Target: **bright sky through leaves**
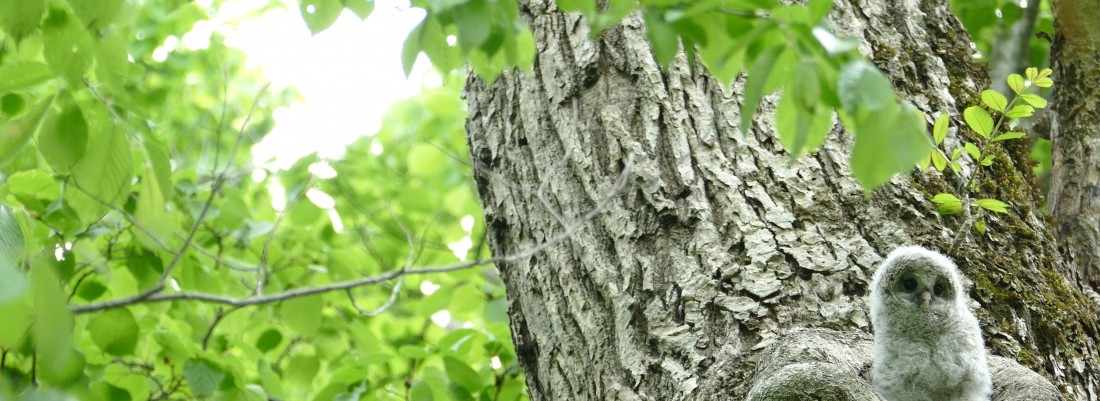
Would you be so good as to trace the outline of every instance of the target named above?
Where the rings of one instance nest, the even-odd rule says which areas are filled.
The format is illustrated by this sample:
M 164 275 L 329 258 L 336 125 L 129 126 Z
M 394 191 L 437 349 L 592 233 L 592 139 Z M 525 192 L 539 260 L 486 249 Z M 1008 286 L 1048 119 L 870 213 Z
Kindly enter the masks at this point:
M 378 0 L 370 17 L 363 22 L 347 11 L 328 29 L 315 36 L 310 35 L 294 0 L 284 0 L 284 6 L 255 17 L 248 16 L 262 5 L 263 1 L 241 0 L 223 5 L 215 21 L 240 20 L 237 29 L 228 35 L 227 44 L 247 52 L 249 67 L 259 67 L 275 89 L 294 87 L 300 92 L 302 100 L 275 112 L 275 129 L 253 149 L 255 163 L 281 168 L 287 167 L 300 157 L 315 151 L 326 157 L 341 156 L 345 145 L 364 135 L 370 135 L 378 130 L 382 116 L 392 101 L 418 94 L 422 84 L 431 85 L 439 79 L 424 60 L 406 81 L 401 69 L 400 58 L 401 46 L 408 33 L 423 17 L 423 10 L 409 8 L 405 0 Z

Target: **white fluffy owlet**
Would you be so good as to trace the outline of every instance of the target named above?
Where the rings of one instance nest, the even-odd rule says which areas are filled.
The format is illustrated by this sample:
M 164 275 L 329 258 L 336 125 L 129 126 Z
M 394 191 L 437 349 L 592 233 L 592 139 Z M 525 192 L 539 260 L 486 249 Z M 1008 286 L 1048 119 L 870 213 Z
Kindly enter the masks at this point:
M 905 246 L 892 251 L 874 274 L 870 298 L 870 315 L 874 333 L 874 357 L 871 375 L 872 385 L 888 401 L 989 401 L 992 392 L 991 377 L 986 358 L 986 353 L 978 321 L 966 305 L 967 298 L 957 267 L 945 255 L 917 246 Z

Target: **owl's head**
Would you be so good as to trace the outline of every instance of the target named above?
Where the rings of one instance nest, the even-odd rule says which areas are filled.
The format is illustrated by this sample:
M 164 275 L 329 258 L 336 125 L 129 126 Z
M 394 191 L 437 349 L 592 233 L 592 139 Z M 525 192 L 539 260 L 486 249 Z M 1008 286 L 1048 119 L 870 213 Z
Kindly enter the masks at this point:
M 935 321 L 951 315 L 963 302 L 961 295 L 963 291 L 960 276 L 956 267 L 948 258 L 941 254 L 918 246 L 906 246 L 897 249 L 890 253 L 875 273 L 872 283 L 871 302 L 872 323 L 878 326 L 881 318 L 886 314 L 911 317 L 924 321 Z

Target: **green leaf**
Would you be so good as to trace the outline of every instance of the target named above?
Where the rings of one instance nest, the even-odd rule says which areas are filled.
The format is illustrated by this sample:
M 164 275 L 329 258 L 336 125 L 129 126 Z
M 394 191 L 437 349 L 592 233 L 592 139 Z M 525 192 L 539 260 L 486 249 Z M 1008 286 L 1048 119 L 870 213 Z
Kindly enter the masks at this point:
M 838 37 L 829 30 L 819 26 L 815 26 L 811 31 L 811 34 L 826 52 L 829 56 L 835 56 L 851 52 L 858 49 L 859 43 L 851 38 L 842 38 Z M 831 0 L 822 0 L 822 2 L 829 2 L 831 6 Z
M 26 102 L 23 96 L 17 93 L 9 93 L 0 97 L 0 113 L 6 116 L 11 117 L 16 116 L 24 111 L 26 107 Z
M 123 4 L 123 0 L 68 0 L 75 13 L 83 22 L 83 26 L 91 30 L 96 30 L 108 26 L 114 19 Z
M 1034 107 L 1027 105 L 1016 105 L 1005 113 L 1005 117 L 1010 118 L 1024 118 L 1032 116 L 1034 111 Z
M 1022 132 L 1013 131 L 1009 131 L 1001 134 L 993 138 L 991 142 L 996 142 L 1000 141 L 1020 138 L 1026 136 L 1026 133 Z
M 978 160 L 981 156 L 981 152 L 979 148 L 974 144 L 970 142 L 966 142 L 964 145 L 964 149 L 974 160 Z
M 987 231 L 986 223 L 982 220 L 977 220 L 973 225 L 974 229 L 981 235 L 985 235 Z
M 134 234 L 139 242 L 147 249 L 154 252 L 161 249 L 160 243 L 169 243 L 172 239 L 173 229 L 175 225 L 175 215 L 169 212 L 166 208 L 169 202 L 161 191 L 163 187 L 157 183 L 158 176 L 151 171 L 152 167 L 147 165 L 147 172 L 142 178 L 140 184 L 140 191 L 134 216 L 136 223 L 145 229 L 134 230 Z
M 91 38 L 86 30 L 82 28 L 78 20 L 64 10 L 57 8 L 51 8 L 43 26 L 43 40 L 44 44 L 43 55 L 48 65 L 56 72 L 67 79 L 70 85 L 77 87 L 83 86 L 83 78 L 84 74 L 92 64 L 94 57 L 94 48 Z
M 1007 104 L 1007 99 L 1003 95 L 996 91 L 992 90 L 984 90 L 981 94 L 981 98 L 984 104 L 991 109 L 994 110 L 1003 112 Z
M 114 91 L 121 91 L 125 90 L 124 84 L 140 75 L 141 68 L 128 60 L 129 56 L 126 49 L 127 44 L 119 34 L 116 32 L 99 38 L 96 42 L 95 68 L 96 78 Z
M 941 144 L 944 140 L 947 134 L 949 126 L 949 122 L 947 113 L 941 113 L 937 119 L 934 124 L 933 131 L 934 142 L 937 146 Z
M 981 160 L 980 164 L 987 167 L 991 165 L 992 165 L 995 156 L 991 155 L 987 155 L 986 157 Z
M 412 401 L 433 401 L 434 397 L 430 386 L 423 380 L 417 380 L 409 390 L 409 395 L 408 399 Z
M 289 359 L 286 370 L 286 376 L 290 384 L 301 389 L 307 389 L 311 388 L 313 383 L 316 379 L 316 375 L 320 367 L 320 362 L 317 356 L 295 355 Z
M 832 7 L 833 0 L 810 0 L 807 2 L 809 11 L 808 19 L 810 23 L 815 25 L 825 18 L 828 14 Z
M 19 155 L 28 141 L 38 129 L 41 124 L 55 97 L 52 96 L 45 99 L 35 106 L 32 111 L 15 120 L 9 122 L 0 129 L 0 166 L 5 165 Z
M 464 51 L 468 51 L 483 44 L 489 39 L 493 25 L 492 17 L 485 0 L 468 0 L 466 3 L 454 8 L 454 22 L 458 30 L 457 41 Z
M 1048 88 L 1054 84 L 1053 80 L 1052 79 L 1047 77 L 1042 77 L 1044 78 L 1038 78 L 1032 83 L 1036 86 L 1043 88 Z
M 4 32 L 14 38 L 17 43 L 37 30 L 40 22 L 45 11 L 46 0 L 7 0 L 5 1 L 0 1 L 0 27 Z
M 1028 81 L 1029 80 L 1034 81 L 1038 76 L 1038 69 L 1034 67 L 1029 67 L 1025 69 L 1025 75 Z
M 947 166 L 947 160 L 943 152 L 938 149 L 932 150 L 932 157 L 931 155 L 932 163 L 939 172 L 944 171 Z
M 841 103 L 846 112 L 850 114 L 861 108 L 872 112 L 893 106 L 895 99 L 892 87 L 887 79 L 877 68 L 862 60 L 850 62 L 844 66 L 839 75 L 838 90 Z
M 77 295 L 81 298 L 88 301 L 95 300 L 107 291 L 107 287 L 97 281 L 91 280 L 85 280 L 80 286 L 77 291 Z
M 423 359 L 431 355 L 421 347 L 410 345 L 404 345 L 398 348 L 398 353 L 403 356 L 413 359 Z
M 1044 98 L 1038 95 L 1034 94 L 1022 94 L 1018 96 L 1024 101 L 1033 107 L 1041 109 L 1046 107 L 1048 103 Z
M 1006 79 L 1006 81 L 1009 86 L 1015 93 L 1020 94 L 1025 88 L 1025 81 L 1023 77 L 1018 74 L 1010 74 Z
M 133 165 L 130 146 L 127 137 L 120 127 L 109 122 L 104 109 L 97 105 L 94 110 L 97 115 L 90 116 L 86 108 L 84 116 L 88 122 L 90 135 L 89 145 L 84 156 L 72 170 L 72 177 L 78 186 L 103 202 L 113 205 L 123 200 L 130 190 Z M 95 201 L 89 200 L 88 204 L 99 204 Z
M 938 213 L 945 216 L 960 213 L 962 210 L 962 201 L 953 195 L 945 193 L 939 193 L 933 197 L 932 202 L 936 204 Z
M 515 40 L 516 54 L 515 65 L 520 69 L 526 71 L 530 71 L 533 65 L 535 53 L 535 44 L 532 32 L 525 27 L 515 34 Z
M 748 71 L 748 75 L 744 89 L 741 110 L 741 121 L 740 130 L 743 135 L 747 133 L 751 126 L 753 117 L 757 109 L 761 99 L 765 94 L 763 92 L 769 76 L 774 69 L 774 65 L 780 54 L 785 51 L 785 45 L 780 44 L 766 49 L 754 60 Z
M 662 68 L 667 68 L 669 64 L 675 57 L 678 53 L 680 49 L 680 44 L 679 35 L 673 27 L 664 20 L 662 11 L 655 9 L 650 9 L 645 12 L 645 23 L 647 38 L 653 51 L 655 59 Z
M 1043 70 L 1039 71 L 1035 78 L 1035 79 L 1039 79 L 1051 76 L 1053 72 L 1052 69 L 1048 68 L 1044 68 Z
M 962 152 L 962 148 L 955 148 L 952 153 L 951 161 L 956 161 L 961 156 Z
M 210 362 L 203 359 L 191 359 L 186 362 L 183 369 L 183 375 L 194 396 L 203 397 L 211 395 L 218 388 L 225 377 L 225 373 L 217 366 Z
M 73 320 L 67 307 L 66 294 L 62 291 L 58 277 L 55 272 L 56 261 L 51 261 L 52 254 L 36 257 L 32 263 L 31 280 L 34 291 L 34 317 L 33 330 L 36 350 L 45 381 L 57 384 L 68 383 L 82 372 L 73 370 L 83 363 L 72 349 Z
M 38 62 L 18 61 L 10 61 L 0 66 L 0 93 L 8 92 L 35 86 L 56 77 L 47 65 Z M 19 3 L 17 0 L 11 3 Z
M 989 113 L 980 107 L 976 106 L 971 106 L 964 110 L 964 119 L 969 127 L 978 134 L 987 139 L 992 132 L 994 123 L 992 118 Z
M 888 181 L 895 173 L 908 170 L 932 149 L 932 143 L 926 132 L 926 125 L 919 111 L 907 104 L 901 107 L 891 105 L 875 114 L 865 114 L 856 124 L 855 132 L 856 136 L 851 158 L 851 167 L 853 176 L 868 192 Z
M 0 204 L 0 268 L 6 268 L 15 269 L 19 264 L 22 259 L 24 244 L 23 231 L 16 216 L 12 210 L 3 204 Z M 0 282 L 0 302 L 7 300 L 4 289 L 4 284 Z M 13 288 L 21 288 L 21 286 L 10 287 Z
M 48 117 L 38 137 L 39 150 L 44 158 L 57 173 L 68 174 L 71 170 L 84 156 L 88 141 L 88 128 L 82 112 L 69 93 L 66 92 L 60 96 L 61 109 L 60 113 Z
M 444 356 L 443 360 L 446 373 L 452 382 L 456 383 L 464 389 L 471 393 L 477 392 L 483 389 L 485 385 L 478 373 L 471 368 L 464 362 L 449 356 Z
M 256 348 L 262 352 L 266 352 L 271 350 L 278 346 L 282 342 L 283 336 L 277 329 L 268 329 L 256 340 Z
M 401 58 L 403 71 L 407 80 L 409 76 L 421 51 L 420 38 L 421 34 L 419 33 L 423 30 L 428 17 L 424 17 L 426 19 L 416 26 L 409 34 L 403 44 Z
M 353 12 L 361 20 L 365 20 L 372 13 L 374 6 L 374 0 L 342 0 L 345 7 Z
M 299 6 L 301 15 L 312 35 L 316 35 L 331 26 L 339 16 L 344 7 L 340 0 L 301 0 Z
M 125 356 L 133 354 L 137 344 L 140 329 L 132 313 L 126 308 L 118 308 L 99 313 L 92 318 L 88 324 L 87 328 L 93 341 L 100 349 L 109 354 L 117 356 Z
M 832 125 L 831 110 L 818 110 L 810 112 L 799 110 L 797 97 L 795 91 L 788 91 L 783 94 L 775 113 L 778 134 L 784 148 L 790 153 L 792 160 L 805 152 L 813 152 L 824 142 Z
M 1007 213 L 1007 204 L 1001 201 L 995 199 L 988 198 L 984 199 L 980 199 L 973 202 L 975 205 L 987 210 L 999 213 Z
M 281 317 L 287 324 L 292 329 L 303 335 L 309 336 L 315 333 L 319 327 L 322 314 L 323 302 L 323 298 L 319 295 L 312 295 L 310 296 L 296 297 L 282 302 L 281 309 Z

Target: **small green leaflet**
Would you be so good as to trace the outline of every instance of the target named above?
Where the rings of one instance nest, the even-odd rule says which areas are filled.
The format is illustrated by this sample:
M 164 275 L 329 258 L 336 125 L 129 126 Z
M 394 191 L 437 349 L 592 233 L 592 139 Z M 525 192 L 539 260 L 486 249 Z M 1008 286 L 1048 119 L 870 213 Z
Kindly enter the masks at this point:
M 940 193 L 933 197 L 932 202 L 936 204 L 938 213 L 942 215 L 951 215 L 959 213 L 962 211 L 962 201 L 953 195 L 945 193 Z
M 88 141 L 88 127 L 82 112 L 70 93 L 66 91 L 57 99 L 62 106 L 59 113 L 48 116 L 38 137 L 39 151 L 56 173 L 68 174 L 71 170 L 84 156 Z
M 673 27 L 666 22 L 661 11 L 656 9 L 648 9 L 645 14 L 647 39 L 651 45 L 656 61 L 664 68 L 666 68 L 679 51 L 679 36 Z
M 409 395 L 408 399 L 411 401 L 433 401 L 434 399 L 432 391 L 429 385 L 424 380 L 417 380 L 408 391 L 409 391 Z
M 344 7 L 340 0 L 301 0 L 299 7 L 301 15 L 312 35 L 316 35 L 331 26 L 339 16 Z
M 1000 134 L 991 140 L 994 142 L 1019 138 L 1026 136 L 1026 133 L 1022 132 L 1011 131 Z
M 949 126 L 948 116 L 946 112 L 944 112 L 938 117 L 934 124 L 933 131 L 933 136 L 935 141 L 935 145 L 940 145 L 944 140 L 947 134 Z
M 964 110 L 964 119 L 970 128 L 983 137 L 988 138 L 992 132 L 994 123 L 992 118 L 988 112 L 978 106 L 971 106 Z
M 1007 104 L 1007 99 L 1001 94 L 993 90 L 984 90 L 981 94 L 981 99 L 985 105 L 994 110 L 1003 112 Z
M 1006 81 L 1009 86 L 1015 93 L 1020 94 L 1026 87 L 1025 81 L 1023 77 L 1018 74 L 1010 74 L 1006 79 Z
M 136 320 L 127 307 L 100 312 L 92 318 L 87 327 L 90 332 L 92 340 L 100 349 L 109 354 L 117 356 L 131 355 L 136 347 L 140 330 Z
M 38 30 L 39 24 L 45 11 L 46 0 L 6 0 L 0 2 L 0 28 L 7 34 L 12 36 L 17 44 L 24 38 L 31 35 L 34 31 Z
M 204 397 L 212 394 L 220 385 L 226 374 L 219 368 L 213 364 L 203 359 L 191 359 L 186 362 L 183 369 L 183 376 L 195 396 Z
M 1036 108 L 1045 108 L 1048 104 L 1046 100 L 1042 97 L 1038 95 L 1034 94 L 1019 94 L 1020 99 L 1024 101 L 1030 105 Z
M 976 231 L 981 235 L 985 235 L 987 231 L 986 225 L 984 221 L 983 220 L 979 220 L 975 222 L 973 226 Z
M 974 201 L 974 204 L 984 209 L 995 212 L 1002 213 L 1007 213 L 1007 204 L 1001 201 L 995 199 L 987 198 L 985 199 L 981 199 Z
M 1005 117 L 1010 118 L 1023 118 L 1032 116 L 1034 111 L 1034 107 L 1027 105 L 1016 105 L 1009 110 L 1005 113 Z
M 852 112 L 860 108 L 870 111 L 880 110 L 894 103 L 894 93 L 891 85 L 884 75 L 878 70 L 865 61 L 854 61 L 845 65 L 840 73 L 838 88 L 839 95 L 843 108 Z
M 0 66 L 0 93 L 3 93 L 34 86 L 56 77 L 50 70 L 47 65 L 35 62 L 21 61 L 15 61 L 13 62 L 7 62 Z
M 10 269 L 15 272 L 22 255 L 24 244 L 23 232 L 16 216 L 12 210 L 4 204 L 0 204 L 0 269 Z M 12 286 L 8 286 L 7 283 L 0 283 L 0 301 L 6 301 L 5 292 L 12 293 L 6 290 L 22 289 L 22 285 L 13 281 Z
M 748 75 L 743 95 L 743 100 L 740 112 L 741 114 L 741 121 L 740 130 L 743 135 L 748 133 L 752 123 L 752 119 L 764 94 L 764 89 L 776 61 L 779 56 L 785 49 L 785 45 L 779 44 L 779 45 L 768 48 L 760 54 L 748 69 Z
M 474 393 L 481 390 L 485 387 L 483 381 L 476 371 L 471 368 L 464 362 L 449 356 L 444 356 L 443 359 L 445 370 L 451 381 L 457 384 L 471 393 Z
M 970 142 L 966 142 L 964 145 L 964 150 L 975 160 L 980 159 L 982 153 L 976 145 Z

